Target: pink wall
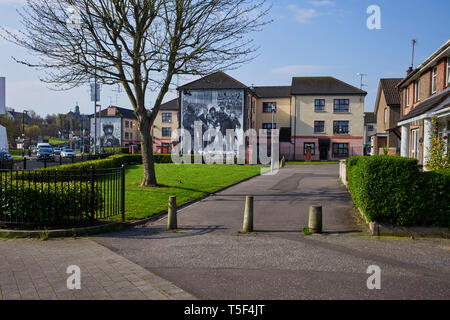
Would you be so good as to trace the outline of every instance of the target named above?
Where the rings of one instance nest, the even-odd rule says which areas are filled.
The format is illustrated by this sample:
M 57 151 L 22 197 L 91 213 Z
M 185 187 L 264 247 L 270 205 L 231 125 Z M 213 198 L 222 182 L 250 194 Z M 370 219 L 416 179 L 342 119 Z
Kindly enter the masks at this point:
M 280 157 L 285 156 L 286 160 L 293 160 L 302 161 L 306 160 L 306 156 L 304 154 L 304 143 L 315 143 L 315 154 L 311 156 L 313 161 L 317 161 L 320 159 L 319 144 L 319 138 L 295 138 L 295 149 L 294 147 L 294 143 L 284 142 L 280 142 Z M 338 138 L 329 137 L 330 141 L 330 146 L 328 151 L 327 160 L 331 160 L 336 161 L 343 159 L 342 157 L 333 157 L 332 150 L 333 143 L 348 143 L 348 147 L 349 157 L 354 156 L 359 156 L 363 155 L 363 138 L 354 139 Z

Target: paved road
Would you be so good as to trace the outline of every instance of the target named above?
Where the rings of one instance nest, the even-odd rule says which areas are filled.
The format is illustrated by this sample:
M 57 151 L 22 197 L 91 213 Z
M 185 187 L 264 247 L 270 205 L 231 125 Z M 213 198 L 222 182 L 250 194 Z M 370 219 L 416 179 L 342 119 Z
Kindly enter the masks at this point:
M 104 247 L 88 239 L 59 239 L 44 241 L 29 239 L 16 239 L 12 240 L 0 239 L 0 299 L 40 299 L 51 300 L 58 299 L 71 300 L 76 299 L 85 300 L 100 299 L 104 300 L 117 299 L 131 299 L 136 300 L 153 299 L 157 300 L 176 299 L 193 299 L 193 296 L 180 289 L 168 281 L 161 278 Z M 78 265 L 81 269 L 81 290 L 68 290 L 67 285 L 67 279 L 70 275 L 65 273 L 69 265 Z
M 179 213 L 178 220 L 180 229 L 176 232 L 165 232 L 166 220 L 130 229 L 123 232 L 99 236 L 94 239 L 119 254 L 170 281 L 199 298 L 206 299 L 439 299 L 450 299 L 450 241 L 444 240 L 377 239 L 364 235 L 353 217 L 351 201 L 346 190 L 338 181 L 338 168 L 334 165 L 315 166 L 289 166 L 283 169 L 275 176 L 261 176 L 238 185 L 183 210 Z M 324 226 L 327 235 L 304 236 L 300 231 L 307 223 L 308 205 L 321 203 L 324 208 Z M 255 234 L 245 235 L 236 232 L 241 228 L 245 195 L 255 195 Z M 368 276 L 366 269 L 372 265 L 378 265 L 382 269 L 381 290 L 368 290 L 366 283 Z

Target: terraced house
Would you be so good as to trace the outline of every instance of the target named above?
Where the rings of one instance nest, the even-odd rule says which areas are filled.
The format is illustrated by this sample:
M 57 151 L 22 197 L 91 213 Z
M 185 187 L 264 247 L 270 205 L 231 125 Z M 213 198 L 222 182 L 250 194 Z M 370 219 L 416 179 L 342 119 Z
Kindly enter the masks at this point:
M 182 86 L 179 88 L 181 104 L 180 115 L 180 128 L 191 129 L 195 120 L 204 122 L 204 127 L 216 127 L 221 130 L 221 124 L 211 122 L 206 119 L 224 119 L 240 130 L 245 129 L 267 130 L 268 135 L 272 128 L 280 130 L 280 156 L 284 156 L 288 160 L 306 160 L 306 150 L 311 150 L 312 160 L 337 160 L 357 155 L 363 155 L 363 147 L 364 125 L 363 121 L 364 103 L 366 92 L 332 77 L 294 77 L 290 86 L 247 86 L 221 71 Z M 231 123 L 229 117 L 233 119 Z
M 401 128 L 401 155 L 418 159 L 420 164 L 425 164 L 429 154 L 430 141 L 432 126 L 431 119 L 437 116 L 439 129 L 439 136 L 443 137 L 448 137 L 450 133 L 450 40 L 444 44 L 423 62 L 414 70 L 409 69 L 406 76 L 397 86 L 401 93 L 401 116 L 398 123 Z M 448 139 L 445 139 L 448 147 Z

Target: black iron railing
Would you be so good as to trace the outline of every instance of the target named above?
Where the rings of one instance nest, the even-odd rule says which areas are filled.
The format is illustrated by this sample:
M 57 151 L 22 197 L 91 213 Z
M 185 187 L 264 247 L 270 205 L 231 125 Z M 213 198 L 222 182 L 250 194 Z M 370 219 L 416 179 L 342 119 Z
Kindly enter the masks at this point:
M 0 170 L 0 223 L 3 227 L 11 225 L 38 226 L 48 226 L 88 224 L 94 224 L 99 221 L 120 215 L 125 219 L 125 167 L 112 169 L 92 169 L 83 171 L 53 170 Z

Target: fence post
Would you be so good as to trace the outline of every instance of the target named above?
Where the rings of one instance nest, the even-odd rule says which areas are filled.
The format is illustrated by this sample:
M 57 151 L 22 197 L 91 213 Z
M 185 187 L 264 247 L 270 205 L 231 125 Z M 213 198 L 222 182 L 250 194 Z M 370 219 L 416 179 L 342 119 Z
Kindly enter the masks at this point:
M 94 168 L 92 165 L 90 168 L 90 173 L 91 191 L 91 218 L 90 216 L 91 224 L 95 223 L 94 222 L 95 214 L 95 181 L 94 172 Z
M 74 158 L 76 157 L 71 157 L 72 164 L 73 162 L 74 164 Z
M 26 170 L 27 168 L 26 160 L 27 160 L 24 156 L 23 163 L 23 169 Z
M 123 164 L 121 170 L 121 208 L 122 222 L 125 222 L 125 176 L 126 172 L 125 168 L 125 164 Z
M 47 160 L 48 159 L 44 158 L 44 168 L 47 168 Z
M 62 157 L 60 154 L 59 159 L 59 164 L 62 165 Z

